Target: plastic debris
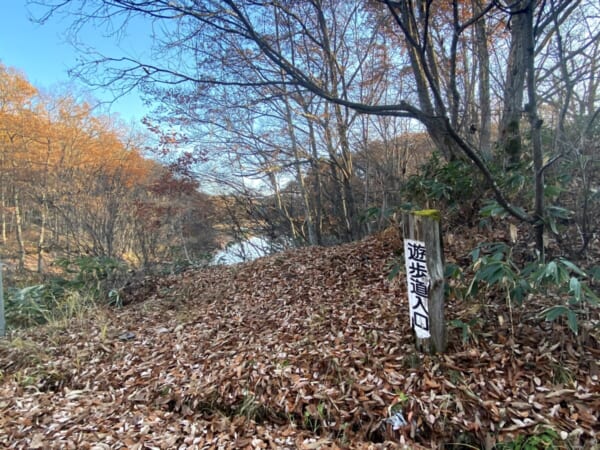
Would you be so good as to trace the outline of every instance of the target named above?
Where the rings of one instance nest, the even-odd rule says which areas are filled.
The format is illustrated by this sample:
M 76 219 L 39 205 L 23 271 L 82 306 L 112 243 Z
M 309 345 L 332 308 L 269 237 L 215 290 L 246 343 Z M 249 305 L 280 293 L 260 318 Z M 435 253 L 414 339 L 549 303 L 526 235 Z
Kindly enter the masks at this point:
M 128 331 L 118 336 L 118 340 L 119 339 L 123 341 L 127 341 L 132 339 L 135 338 L 135 334 L 132 332 Z
M 385 422 L 392 425 L 392 429 L 395 431 L 399 429 L 408 425 L 408 423 L 404 417 L 401 411 L 398 411 L 392 416 L 388 418 Z

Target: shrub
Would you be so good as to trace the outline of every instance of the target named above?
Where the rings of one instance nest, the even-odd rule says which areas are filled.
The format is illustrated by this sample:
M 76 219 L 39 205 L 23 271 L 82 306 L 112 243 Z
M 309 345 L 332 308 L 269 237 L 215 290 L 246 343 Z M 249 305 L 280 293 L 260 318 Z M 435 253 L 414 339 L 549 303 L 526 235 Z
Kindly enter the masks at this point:
M 127 266 L 122 262 L 114 259 L 103 257 L 77 257 L 73 260 L 64 259 L 58 260 L 56 264 L 63 269 L 64 275 L 50 278 L 47 283 L 9 289 L 7 293 L 6 312 L 6 319 L 9 327 L 28 327 L 80 316 L 98 304 L 108 304 L 120 306 L 119 286 L 124 282 L 127 274 Z
M 426 163 L 420 167 L 418 174 L 410 176 L 402 189 L 402 196 L 408 201 L 408 205 L 414 208 L 432 208 L 444 210 L 445 219 L 451 222 L 459 219 L 463 222 L 472 220 L 478 209 L 482 195 L 482 181 L 471 165 L 461 159 L 448 162 L 443 161 L 438 153 L 434 153 Z
M 563 299 L 563 303 L 554 305 L 545 309 L 541 313 L 541 318 L 552 321 L 562 317 L 566 318 L 569 327 L 573 333 L 578 334 L 578 318 L 589 313 L 591 308 L 598 306 L 599 299 L 589 286 L 594 280 L 593 275 L 589 275 L 572 262 L 564 258 L 560 257 L 547 262 L 532 261 L 519 268 L 512 258 L 512 249 L 506 243 L 499 243 L 483 243 L 477 246 L 471 253 L 472 263 L 471 268 L 474 272 L 474 276 L 467 292 L 468 295 L 474 295 L 481 289 L 501 289 L 509 302 L 515 301 L 518 305 L 523 304 L 528 295 L 542 295 L 553 298 Z

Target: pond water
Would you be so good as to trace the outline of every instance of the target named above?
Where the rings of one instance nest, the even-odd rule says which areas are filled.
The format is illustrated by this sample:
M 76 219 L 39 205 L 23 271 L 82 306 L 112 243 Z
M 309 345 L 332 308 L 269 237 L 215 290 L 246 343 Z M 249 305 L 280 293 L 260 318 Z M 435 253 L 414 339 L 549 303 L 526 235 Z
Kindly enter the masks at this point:
M 253 260 L 260 257 L 274 252 L 274 247 L 268 240 L 260 236 L 256 236 L 240 242 L 234 242 L 230 244 L 224 249 L 215 254 L 213 260 L 213 264 L 218 265 L 229 265 Z

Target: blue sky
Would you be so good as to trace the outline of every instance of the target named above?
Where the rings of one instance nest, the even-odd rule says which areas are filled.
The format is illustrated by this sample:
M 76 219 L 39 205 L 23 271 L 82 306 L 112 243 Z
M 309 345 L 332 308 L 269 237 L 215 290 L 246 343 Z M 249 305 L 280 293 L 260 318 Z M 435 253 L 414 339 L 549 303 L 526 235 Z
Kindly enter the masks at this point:
M 26 6 L 26 0 L 3 0 L 0 14 L 0 61 L 5 65 L 19 69 L 26 75 L 31 84 L 40 89 L 59 92 L 72 91 L 79 93 L 89 92 L 90 88 L 69 77 L 68 70 L 77 64 L 77 52 L 65 39 L 64 33 L 70 24 L 69 19 L 54 18 L 43 25 L 35 24 L 29 19 L 30 13 L 39 14 L 39 10 Z M 127 35 L 120 43 L 113 38 L 103 38 L 101 30 L 84 29 L 79 39 L 87 45 L 99 48 L 109 56 L 131 55 L 141 50 L 133 48 L 132 41 L 139 45 L 150 45 L 148 32 L 144 33 L 140 27 L 136 32 L 141 34 L 136 38 Z M 109 113 L 119 113 L 122 119 L 128 122 L 139 122 L 146 110 L 137 93 L 132 93 L 110 105 Z M 110 101 L 114 97 L 107 91 L 95 90 L 89 94 L 102 101 Z

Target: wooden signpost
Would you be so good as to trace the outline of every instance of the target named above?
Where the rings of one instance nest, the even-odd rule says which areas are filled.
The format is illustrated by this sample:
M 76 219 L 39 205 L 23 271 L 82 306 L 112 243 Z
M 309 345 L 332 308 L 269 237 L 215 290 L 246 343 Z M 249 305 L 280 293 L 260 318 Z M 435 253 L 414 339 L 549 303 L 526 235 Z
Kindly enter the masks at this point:
M 429 353 L 443 352 L 446 347 L 446 328 L 444 314 L 444 266 L 440 222 L 441 216 L 439 210 L 422 210 L 403 213 L 402 218 L 407 284 L 411 326 L 415 334 L 417 351 Z

